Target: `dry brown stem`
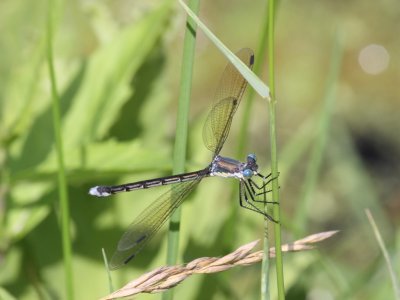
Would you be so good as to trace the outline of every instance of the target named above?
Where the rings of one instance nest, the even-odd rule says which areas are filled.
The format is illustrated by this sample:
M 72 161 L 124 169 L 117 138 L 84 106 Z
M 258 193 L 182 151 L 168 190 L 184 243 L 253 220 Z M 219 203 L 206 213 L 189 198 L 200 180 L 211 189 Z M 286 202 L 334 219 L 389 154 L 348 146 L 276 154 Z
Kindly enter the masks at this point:
M 214 273 L 224 271 L 233 267 L 240 265 L 244 266 L 256 263 L 262 260 L 263 251 L 251 252 L 258 242 L 258 239 L 240 247 L 233 252 L 223 257 L 205 257 L 196 259 L 185 265 L 170 266 L 158 268 L 141 276 L 137 279 L 130 282 L 126 286 L 101 299 L 105 300 L 131 296 L 140 293 L 155 293 L 164 291 L 175 286 L 193 274 L 210 273 Z M 326 239 L 337 233 L 337 231 L 328 231 L 311 235 L 289 244 L 282 245 L 282 252 L 291 252 L 309 250 L 314 248 L 313 244 Z M 275 248 L 270 248 L 269 253 L 270 257 L 275 257 Z

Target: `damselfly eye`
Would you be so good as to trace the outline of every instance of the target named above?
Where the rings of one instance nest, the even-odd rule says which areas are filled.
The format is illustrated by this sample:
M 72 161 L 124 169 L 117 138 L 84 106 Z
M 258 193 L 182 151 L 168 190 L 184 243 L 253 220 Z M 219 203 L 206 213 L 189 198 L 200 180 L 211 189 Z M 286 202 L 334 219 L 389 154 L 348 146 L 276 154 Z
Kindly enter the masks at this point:
M 247 157 L 248 162 L 249 160 L 256 161 L 256 155 L 254 154 L 249 154 Z
M 249 169 L 245 169 L 243 172 L 243 176 L 247 178 L 249 178 L 253 176 L 253 171 Z

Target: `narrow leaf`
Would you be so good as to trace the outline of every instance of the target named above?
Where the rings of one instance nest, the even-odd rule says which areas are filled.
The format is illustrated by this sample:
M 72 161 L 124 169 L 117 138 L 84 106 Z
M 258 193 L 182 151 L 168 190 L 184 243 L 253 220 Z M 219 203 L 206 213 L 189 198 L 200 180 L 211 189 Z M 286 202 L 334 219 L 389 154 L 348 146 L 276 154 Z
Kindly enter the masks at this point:
M 190 9 L 182 0 L 178 0 L 187 13 L 205 34 L 226 57 L 237 69 L 260 96 L 264 98 L 270 98 L 269 94 L 270 94 L 268 86 L 256 75 L 238 58 L 222 43 Z

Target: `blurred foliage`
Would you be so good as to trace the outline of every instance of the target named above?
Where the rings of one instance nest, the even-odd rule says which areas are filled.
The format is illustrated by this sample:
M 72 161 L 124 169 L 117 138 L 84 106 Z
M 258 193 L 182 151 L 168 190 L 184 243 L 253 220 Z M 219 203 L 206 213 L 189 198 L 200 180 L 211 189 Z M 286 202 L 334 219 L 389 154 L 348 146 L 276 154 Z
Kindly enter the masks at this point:
M 304 230 L 307 234 L 325 230 L 340 229 L 341 233 L 330 241 L 324 242 L 318 251 L 285 255 L 286 299 L 390 299 L 393 294 L 385 264 L 364 213 L 364 207 L 371 209 L 393 259 L 397 264 L 399 251 L 400 181 L 400 108 L 398 80 L 400 76 L 399 6 L 395 0 L 373 3 L 359 1 L 280 2 L 278 6 L 276 54 L 281 201 L 285 229 L 283 240 L 290 241 L 300 232 L 293 221 L 307 181 L 308 165 L 313 159 L 311 150 L 321 133 L 319 123 L 322 115 L 335 32 L 340 31 L 344 36 L 344 50 L 328 132 L 324 132 L 326 144 L 315 185 L 307 194 L 311 199 L 303 217 L 307 220 Z M 56 72 L 61 96 L 64 149 L 68 174 L 73 242 L 74 278 L 76 299 L 93 299 L 108 294 L 107 276 L 103 265 L 101 247 L 110 257 L 121 234 L 137 214 L 162 192 L 163 188 L 124 194 L 107 199 L 92 198 L 87 195 L 88 188 L 97 184 L 126 182 L 170 174 L 184 22 L 184 14 L 175 1 L 123 1 L 66 1 L 60 8 L 54 47 Z M 0 299 L 64 299 L 64 286 L 54 143 L 51 115 L 49 79 L 45 57 L 45 28 L 47 1 L 5 1 L 0 4 L 0 172 Z M 236 183 L 233 187 L 223 179 L 213 178 L 204 180 L 184 205 L 181 242 L 182 262 L 198 257 L 222 255 L 240 245 L 262 236 L 263 221 L 260 216 L 238 209 Z M 202 123 L 226 61 L 203 35 L 198 34 L 191 114 L 188 171 L 207 165 L 210 157 L 201 140 Z M 259 0 L 249 2 L 220 0 L 201 3 L 200 17 L 234 51 L 243 47 L 257 48 L 265 3 Z M 260 266 L 251 266 L 213 275 L 195 276 L 175 289 L 176 299 L 258 299 Z M 165 260 L 165 239 L 162 231 L 128 267 L 112 273 L 115 287 L 157 266 L 163 265 Z M 246 150 L 257 154 L 264 173 L 268 170 L 268 134 L 265 103 L 258 99 L 254 103 Z M 359 52 L 371 43 L 384 46 L 390 57 L 389 65 L 382 73 L 371 75 L 364 72 L 358 61 Z M 233 155 L 241 112 L 240 108 L 222 155 Z M 143 295 L 140 299 L 156 299 L 159 295 Z M 236 193 L 226 192 L 232 187 Z

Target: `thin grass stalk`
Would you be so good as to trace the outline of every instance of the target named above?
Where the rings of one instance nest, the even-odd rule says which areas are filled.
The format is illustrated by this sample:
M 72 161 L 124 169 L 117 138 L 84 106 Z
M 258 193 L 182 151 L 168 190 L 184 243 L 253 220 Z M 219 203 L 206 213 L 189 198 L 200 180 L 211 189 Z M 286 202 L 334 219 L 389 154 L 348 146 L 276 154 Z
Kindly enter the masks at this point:
M 249 89 L 248 95 L 245 104 L 238 140 L 237 157 L 244 157 L 245 153 L 245 148 L 250 117 L 250 114 L 255 94 L 255 92 L 253 89 Z M 257 48 L 254 69 L 255 74 L 260 75 L 261 70 L 264 60 L 264 53 L 266 53 L 269 23 L 268 14 L 269 10 L 269 6 L 265 5 L 265 12 L 264 23 L 262 26 L 262 30 L 260 34 L 259 43 Z M 263 299 L 265 300 L 269 299 L 269 257 L 268 252 L 264 251 L 262 262 L 262 266 L 261 287 L 261 294 Z M 264 231 L 265 235 L 263 241 L 263 249 L 269 249 L 268 226 L 268 220 L 264 218 Z
M 393 263 L 390 258 L 390 256 L 384 242 L 377 225 L 369 209 L 366 209 L 365 212 L 374 233 L 377 241 L 384 257 L 389 273 L 392 283 L 393 290 L 394 294 L 394 299 L 399 300 L 400 298 L 400 288 L 399 281 L 396 274 L 394 270 Z
M 50 0 L 49 3 L 49 7 L 47 25 L 47 55 L 51 87 L 52 107 L 53 122 L 58 169 L 58 175 L 59 195 L 61 211 L 62 246 L 63 250 L 64 270 L 65 277 L 66 295 L 66 299 L 74 299 L 72 264 L 72 254 L 70 234 L 69 228 L 70 228 L 69 204 L 67 186 L 65 164 L 64 166 L 63 145 L 61 130 L 60 106 L 59 104 L 60 100 L 58 92 L 56 77 L 53 61 L 53 56 L 52 43 L 55 8 L 54 1 Z
M 270 244 L 269 246 L 268 228 L 268 224 L 269 220 L 266 218 L 264 218 L 264 229 L 263 246 L 263 250 L 264 248 L 261 264 L 261 299 L 264 300 L 270 300 L 269 283 L 269 279 L 270 259 L 269 252 Z
M 111 294 L 114 290 L 112 279 L 111 273 L 108 262 L 109 262 L 105 251 L 103 247 L 102 249 L 102 253 L 104 265 L 105 269 L 107 273 L 108 282 L 109 286 L 109 290 Z
M 250 114 L 255 94 L 255 92 L 253 89 L 249 89 L 248 95 L 245 104 L 244 111 L 240 128 L 237 151 L 237 158 L 244 157 L 245 153 L 245 145 L 247 145 L 247 136 L 249 125 L 250 118 Z M 264 54 L 266 51 L 267 40 L 268 34 L 268 5 L 266 5 L 265 16 L 263 19 L 265 23 L 262 25 L 262 29 L 260 36 L 256 54 L 255 57 L 255 61 L 254 70 L 255 74 L 260 75 L 261 70 L 264 60 Z M 261 295 L 264 295 L 263 298 L 265 300 L 269 299 L 269 257 L 268 252 L 263 251 L 263 256 L 262 262 L 261 291 Z M 270 248 L 268 236 L 268 220 L 264 219 L 265 236 L 263 240 L 263 249 L 268 249 Z
M 188 17 L 187 19 L 183 50 L 183 56 L 181 74 L 180 94 L 178 102 L 177 124 L 176 129 L 176 136 L 174 148 L 173 169 L 173 174 L 183 173 L 185 168 L 187 141 L 188 123 L 191 93 L 191 88 L 193 69 L 196 35 L 196 24 Z M 181 209 L 179 206 L 170 219 L 168 235 L 167 265 L 172 265 L 176 264 L 177 260 L 179 245 L 180 222 L 181 216 Z M 192 11 L 197 14 L 199 7 L 200 0 L 190 0 L 188 4 Z M 173 290 L 170 290 L 162 294 L 162 300 L 169 300 L 173 298 Z
M 277 281 L 278 299 L 285 299 L 283 268 L 281 245 L 281 235 L 280 212 L 279 198 L 278 165 L 277 148 L 276 125 L 276 103 L 274 61 L 275 63 L 274 49 L 275 7 L 275 0 L 268 0 L 268 50 L 269 82 L 271 97 L 269 104 L 269 129 L 271 153 L 271 168 L 272 178 L 277 178 L 272 181 L 272 199 L 279 203 L 273 206 L 273 217 L 278 223 L 274 225 L 274 231 L 276 255 L 276 273 Z M 262 277 L 268 277 L 267 261 L 268 259 L 268 248 L 264 248 L 265 256 L 265 260 L 263 260 L 262 266 L 263 272 Z M 267 299 L 267 295 L 262 293 L 262 299 Z M 266 233 L 268 229 L 266 225 L 265 229 Z M 262 278 L 262 284 L 266 281 Z M 268 243 L 265 240 L 264 244 Z M 269 239 L 265 237 L 264 239 Z
M 255 92 L 253 89 L 249 89 L 247 100 L 245 102 L 245 106 L 239 133 L 238 144 L 237 157 L 244 157 L 245 153 L 245 148 L 250 118 L 250 114 L 255 94 Z M 268 11 L 269 7 L 266 4 L 265 16 L 263 19 L 265 23 L 262 26 L 263 30 L 261 32 L 257 49 L 255 60 L 254 70 L 255 74 L 260 75 L 261 70 L 264 60 L 264 54 L 266 50 L 268 34 L 268 27 L 269 23 L 268 18 Z M 263 254 L 261 276 L 261 291 L 262 299 L 266 300 L 269 299 L 269 252 L 264 250 Z M 268 234 L 268 221 L 265 217 L 264 222 L 264 228 L 263 249 L 270 249 Z
M 142 293 L 157 293 L 173 288 L 195 274 L 209 274 L 223 272 L 238 266 L 248 266 L 261 262 L 264 251 L 260 251 L 252 252 L 258 243 L 257 240 L 241 246 L 232 252 L 221 257 L 203 257 L 195 259 L 188 263 L 171 266 L 163 266 L 141 275 L 140 277 L 128 283 L 123 287 L 101 299 L 108 300 L 124 297 L 130 297 Z M 315 248 L 316 244 L 335 235 L 339 231 L 329 231 L 316 233 L 290 243 L 282 245 L 282 252 L 288 252 L 307 251 Z M 275 257 L 275 249 L 271 248 L 269 252 L 270 257 Z

